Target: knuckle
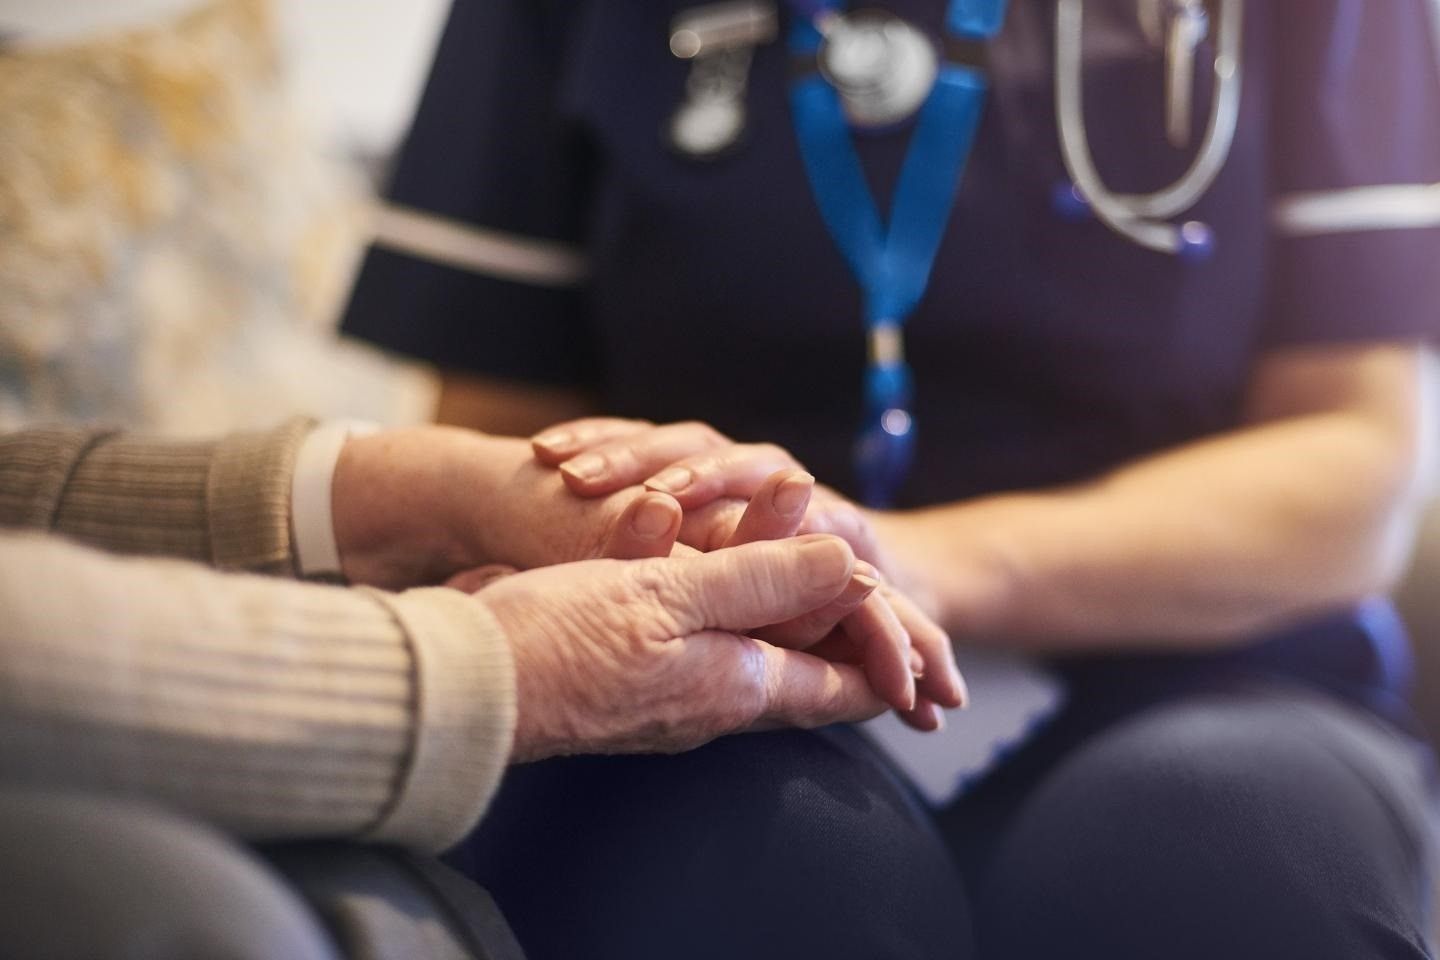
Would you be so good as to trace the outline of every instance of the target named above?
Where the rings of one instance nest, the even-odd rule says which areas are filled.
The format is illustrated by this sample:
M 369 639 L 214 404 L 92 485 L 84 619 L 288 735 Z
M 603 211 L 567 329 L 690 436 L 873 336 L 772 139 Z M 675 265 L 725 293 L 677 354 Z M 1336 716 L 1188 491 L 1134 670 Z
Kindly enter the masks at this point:
M 677 426 L 680 430 L 693 435 L 701 442 L 708 446 L 717 446 L 726 442 L 726 438 L 718 431 L 708 423 L 697 420 L 681 421 Z
M 754 644 L 738 636 L 716 632 L 706 632 L 702 638 L 712 644 L 705 655 L 694 660 L 686 660 L 683 673 L 671 672 L 667 679 L 671 681 L 665 702 L 647 724 L 656 740 L 663 740 L 664 749 L 681 750 L 697 746 L 715 738 L 747 729 L 764 715 L 768 699 L 766 691 L 764 658 Z
M 609 426 L 612 421 L 602 418 L 586 418 L 571 422 L 568 426 L 580 441 L 587 442 L 597 439 Z
M 752 725 L 765 714 L 770 698 L 768 675 L 764 653 L 757 644 L 735 636 L 728 646 L 733 652 L 722 676 L 728 677 L 730 681 L 716 706 L 715 718 L 728 731 L 737 731 Z
M 766 460 L 798 465 L 798 463 L 788 450 L 774 443 L 766 442 L 753 445 L 753 450 L 755 454 Z

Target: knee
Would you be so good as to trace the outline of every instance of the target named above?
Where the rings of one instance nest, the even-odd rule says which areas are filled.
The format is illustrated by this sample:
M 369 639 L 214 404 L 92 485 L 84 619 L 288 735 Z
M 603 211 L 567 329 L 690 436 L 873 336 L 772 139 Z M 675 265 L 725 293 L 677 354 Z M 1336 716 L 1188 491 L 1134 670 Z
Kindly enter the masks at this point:
M 777 868 L 791 873 L 802 860 L 818 873 L 847 872 L 857 857 L 899 860 L 936 847 L 930 823 L 880 765 L 855 744 L 826 735 L 791 731 L 727 738 L 690 753 L 672 756 L 570 758 L 514 769 L 477 833 L 467 844 L 467 855 L 485 855 L 499 847 L 529 846 L 532 840 L 569 860 L 603 865 L 613 856 L 632 861 L 634 871 L 672 861 L 681 853 L 697 872 L 712 864 L 718 872 L 751 871 L 760 879 Z M 672 875 L 660 867 L 659 883 Z
M 122 802 L 88 797 L 8 792 L 0 795 L 0 866 L 5 872 L 7 894 L 0 906 L 0 940 L 19 955 L 73 958 L 126 955 L 165 958 L 213 957 L 228 960 L 292 957 L 298 960 L 333 960 L 333 949 L 306 907 L 250 855 L 209 830 L 164 813 Z
M 1137 719 L 1096 739 L 1067 760 L 1025 805 L 1001 848 L 984 893 L 984 938 L 1005 944 L 1003 956 L 1035 955 L 1019 944 L 1059 936 L 1072 943 L 1094 944 L 1093 955 L 1117 958 L 1163 954 L 1174 957 L 1414 957 L 1419 938 L 1420 884 L 1413 841 L 1397 825 L 1375 782 L 1344 755 L 1307 711 L 1219 700 L 1174 706 Z
M 536 877 L 562 876 L 586 905 L 581 916 L 567 908 L 567 921 L 589 927 L 590 956 L 662 955 L 627 942 L 625 950 L 595 951 L 626 925 L 652 931 L 669 921 L 676 925 L 674 955 L 704 956 L 708 936 L 718 955 L 777 956 L 790 955 L 870 956 L 963 955 L 969 927 L 957 874 L 929 821 L 879 763 L 848 734 L 789 732 L 728 738 L 691 753 L 672 757 L 576 758 L 515 771 L 476 835 L 460 853 L 459 864 L 491 890 L 532 956 L 565 955 L 559 945 L 552 951 L 535 941 L 560 936 L 550 902 L 534 896 Z

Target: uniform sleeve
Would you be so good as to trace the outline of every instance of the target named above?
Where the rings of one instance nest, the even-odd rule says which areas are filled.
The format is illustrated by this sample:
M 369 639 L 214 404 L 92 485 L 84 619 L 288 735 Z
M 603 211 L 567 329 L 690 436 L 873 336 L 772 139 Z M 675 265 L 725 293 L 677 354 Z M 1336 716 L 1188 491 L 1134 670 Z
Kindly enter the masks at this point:
M 438 366 L 509 378 L 571 384 L 592 378 L 593 353 L 580 311 L 581 291 L 587 268 L 582 252 L 592 162 L 585 138 L 567 116 L 563 93 L 576 16 L 561 0 L 455 0 L 428 81 L 376 223 L 375 239 L 365 258 L 342 325 L 347 333 Z
M 1440 72 L 1437 68 L 1435 4 L 1428 0 L 1276 0 L 1270 28 L 1273 265 L 1266 336 L 1267 346 L 1383 339 L 1431 339 L 1440 333 Z

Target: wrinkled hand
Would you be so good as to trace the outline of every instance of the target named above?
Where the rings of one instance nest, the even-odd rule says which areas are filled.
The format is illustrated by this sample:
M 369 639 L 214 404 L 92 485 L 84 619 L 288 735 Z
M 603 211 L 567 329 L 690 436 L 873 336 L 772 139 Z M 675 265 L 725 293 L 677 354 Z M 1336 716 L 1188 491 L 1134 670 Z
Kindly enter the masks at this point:
M 657 427 L 641 421 L 595 418 L 554 426 L 531 441 L 538 461 L 556 467 L 570 490 L 582 497 L 605 497 L 636 483 L 674 496 L 687 513 L 679 535 L 682 542 L 703 550 L 747 540 L 788 536 L 794 533 L 832 533 L 845 539 L 859 556 L 884 568 L 888 558 L 865 513 L 829 488 L 816 488 L 799 517 L 789 516 L 789 527 L 773 519 L 781 510 L 759 523 L 747 519 L 774 491 L 777 478 L 801 474 L 813 483 L 786 450 L 770 444 L 736 444 L 703 423 L 684 423 Z M 910 597 L 886 584 L 847 621 L 837 637 L 825 640 L 816 650 L 838 659 L 863 660 L 867 650 L 852 641 L 883 622 L 910 636 L 920 696 L 913 709 L 899 708 L 905 721 L 920 729 L 934 729 L 942 723 L 939 708 L 963 705 L 966 693 L 947 636 Z
M 876 695 L 906 715 L 924 716 L 924 708 L 918 709 L 916 675 L 923 672 L 923 661 L 912 647 L 911 636 L 885 602 L 873 595 L 879 586 L 878 571 L 867 562 L 856 560 L 851 584 L 828 604 L 811 609 L 788 621 L 762 626 L 753 632 L 754 637 L 788 649 L 806 650 L 831 660 L 861 665 Z M 681 507 L 672 497 L 656 492 L 644 492 L 623 509 L 605 548 L 606 557 L 621 559 L 699 555 L 694 549 L 674 543 L 681 524 Z M 764 482 L 743 513 L 732 536 L 720 549 L 766 540 L 782 539 L 793 535 L 813 488 L 813 478 L 801 471 L 780 471 Z M 516 570 L 510 566 L 493 564 L 455 574 L 446 585 L 471 593 Z M 665 530 L 658 538 L 652 537 L 652 527 Z M 663 524 L 646 518 L 666 518 Z
M 886 708 L 859 668 L 756 639 L 752 634 L 765 625 L 791 621 L 834 605 L 854 589 L 856 560 L 845 542 L 832 537 L 805 537 L 726 548 L 706 555 L 619 562 L 601 560 L 552 567 L 495 579 L 476 595 L 503 627 L 513 650 L 518 684 L 518 713 L 513 760 L 523 761 L 570 753 L 671 752 L 692 748 L 728 733 L 774 726 L 812 727 L 873 717 Z

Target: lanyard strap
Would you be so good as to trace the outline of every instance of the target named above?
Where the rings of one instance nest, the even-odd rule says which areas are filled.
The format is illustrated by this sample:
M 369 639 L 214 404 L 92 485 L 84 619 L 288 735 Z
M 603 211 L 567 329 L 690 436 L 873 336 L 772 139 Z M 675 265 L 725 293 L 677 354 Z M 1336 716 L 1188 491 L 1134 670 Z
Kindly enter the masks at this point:
M 1006 0 L 952 0 L 947 13 L 947 28 L 953 35 L 966 39 L 991 40 L 1001 31 L 1006 11 Z
M 872 341 L 872 358 L 866 381 L 867 427 L 856 448 L 863 498 L 873 506 L 887 506 L 907 471 L 913 455 L 913 425 L 908 412 L 913 392 L 909 370 L 903 360 L 899 332 L 924 295 L 976 134 L 989 84 L 982 71 L 947 62 L 940 67 L 934 88 L 921 108 L 895 190 L 888 223 L 883 220 L 864 174 L 838 92 L 818 73 L 802 77 L 792 87 L 791 102 L 799 148 L 821 216 L 862 289 L 864 320 Z M 947 31 L 968 39 L 992 39 L 1002 25 L 1007 0 L 952 0 L 946 17 Z M 816 53 L 822 38 L 812 19 L 839 6 L 840 0 L 792 0 L 802 14 L 791 33 L 791 51 L 800 56 Z
M 867 325 L 902 324 L 922 298 L 954 201 L 980 118 L 986 87 L 984 77 L 972 69 L 947 65 L 940 70 L 935 88 L 922 108 L 894 195 L 888 229 L 882 220 L 864 175 L 837 91 L 818 74 L 798 80 L 792 92 L 792 105 L 801 152 L 821 215 L 862 288 Z

